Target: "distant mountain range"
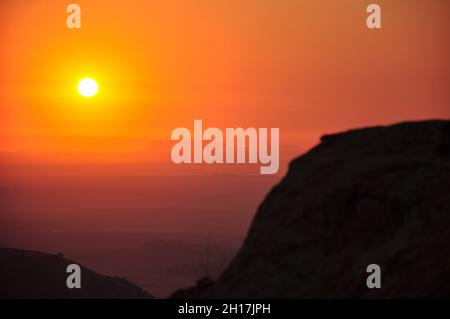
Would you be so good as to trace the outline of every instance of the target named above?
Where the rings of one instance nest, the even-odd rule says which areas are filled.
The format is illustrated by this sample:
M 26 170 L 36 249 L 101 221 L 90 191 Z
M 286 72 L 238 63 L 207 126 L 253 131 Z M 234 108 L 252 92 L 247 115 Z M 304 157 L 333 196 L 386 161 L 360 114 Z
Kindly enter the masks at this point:
M 197 282 L 197 286 L 176 291 L 171 298 L 441 298 L 450 297 L 450 260 L 448 251 L 450 241 L 450 121 L 425 121 L 355 130 L 323 137 L 320 144 L 291 163 L 288 174 L 270 192 L 260 206 L 244 243 L 238 254 L 216 282 L 204 277 Z M 103 276 L 83 267 L 83 288 L 70 290 L 66 286 L 66 267 L 73 262 L 62 256 L 2 248 L 0 252 L 0 298 L 152 298 L 149 294 L 124 279 Z M 381 289 L 370 289 L 366 286 L 367 268 L 371 263 L 381 266 Z

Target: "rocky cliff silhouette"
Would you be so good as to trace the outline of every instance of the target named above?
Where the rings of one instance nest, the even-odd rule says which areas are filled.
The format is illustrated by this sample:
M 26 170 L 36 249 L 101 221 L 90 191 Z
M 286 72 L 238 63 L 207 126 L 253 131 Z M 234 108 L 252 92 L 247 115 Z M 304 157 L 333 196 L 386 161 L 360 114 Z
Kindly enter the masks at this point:
M 405 123 L 391 126 L 360 129 L 322 137 L 320 144 L 291 163 L 287 174 L 279 184 L 274 187 L 259 207 L 244 244 L 237 255 L 215 284 L 176 291 L 172 298 L 383 298 L 450 297 L 450 121 L 426 121 Z M 378 264 L 381 268 L 381 289 L 368 289 L 366 285 L 368 264 Z
M 130 283 L 124 278 L 111 277 L 98 274 L 91 270 L 80 265 L 81 269 L 82 287 L 79 289 L 68 289 L 66 285 L 66 278 L 70 275 L 66 273 L 67 266 L 74 263 L 79 263 L 64 258 L 61 254 L 57 255 L 47 254 L 39 252 L 19 250 L 6 248 L 0 248 L 0 263 L 1 267 L 0 276 L 0 299 L 50 299 L 89 298 L 152 298 L 149 294 L 140 288 Z

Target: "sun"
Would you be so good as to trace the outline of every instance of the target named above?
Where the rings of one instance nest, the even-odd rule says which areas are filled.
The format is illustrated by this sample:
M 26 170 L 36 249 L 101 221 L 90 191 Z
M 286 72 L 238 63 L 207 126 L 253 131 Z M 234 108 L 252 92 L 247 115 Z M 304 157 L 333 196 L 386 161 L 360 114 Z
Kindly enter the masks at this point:
M 78 86 L 78 90 L 81 95 L 85 97 L 93 97 L 98 91 L 98 86 L 96 81 L 90 78 L 84 78 L 79 82 Z

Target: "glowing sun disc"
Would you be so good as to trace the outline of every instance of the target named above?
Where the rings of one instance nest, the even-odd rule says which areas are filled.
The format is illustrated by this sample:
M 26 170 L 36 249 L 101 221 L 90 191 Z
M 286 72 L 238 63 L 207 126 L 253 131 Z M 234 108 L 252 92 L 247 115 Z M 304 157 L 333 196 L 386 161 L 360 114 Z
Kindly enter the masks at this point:
M 94 80 L 90 78 L 86 78 L 82 80 L 81 80 L 78 85 L 78 90 L 81 95 L 85 97 L 91 97 L 95 95 L 98 91 L 98 86 L 95 80 Z

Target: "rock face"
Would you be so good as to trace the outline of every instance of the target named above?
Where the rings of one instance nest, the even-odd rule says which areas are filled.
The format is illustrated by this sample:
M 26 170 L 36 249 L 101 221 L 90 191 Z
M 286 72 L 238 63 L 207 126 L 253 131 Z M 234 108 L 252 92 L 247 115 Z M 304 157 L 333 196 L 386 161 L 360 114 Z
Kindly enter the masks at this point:
M 324 136 L 318 146 L 292 162 L 287 175 L 268 195 L 260 206 L 243 246 L 231 264 L 214 285 L 203 292 L 202 296 L 212 298 L 336 298 L 450 297 L 450 121 L 408 122 L 392 126 L 353 130 L 339 134 Z M 378 264 L 381 268 L 381 289 L 368 289 L 366 285 L 367 274 L 366 269 L 369 264 Z
M 0 263 L 1 267 L 0 276 L 0 299 L 40 299 L 99 298 L 151 298 L 150 295 L 140 288 L 130 283 L 126 279 L 101 275 L 80 265 L 81 269 L 81 289 L 68 289 L 66 285 L 66 279 L 70 274 L 65 273 L 67 266 L 76 262 L 65 259 L 62 255 L 54 255 L 37 252 L 20 250 L 5 248 L 0 248 Z

